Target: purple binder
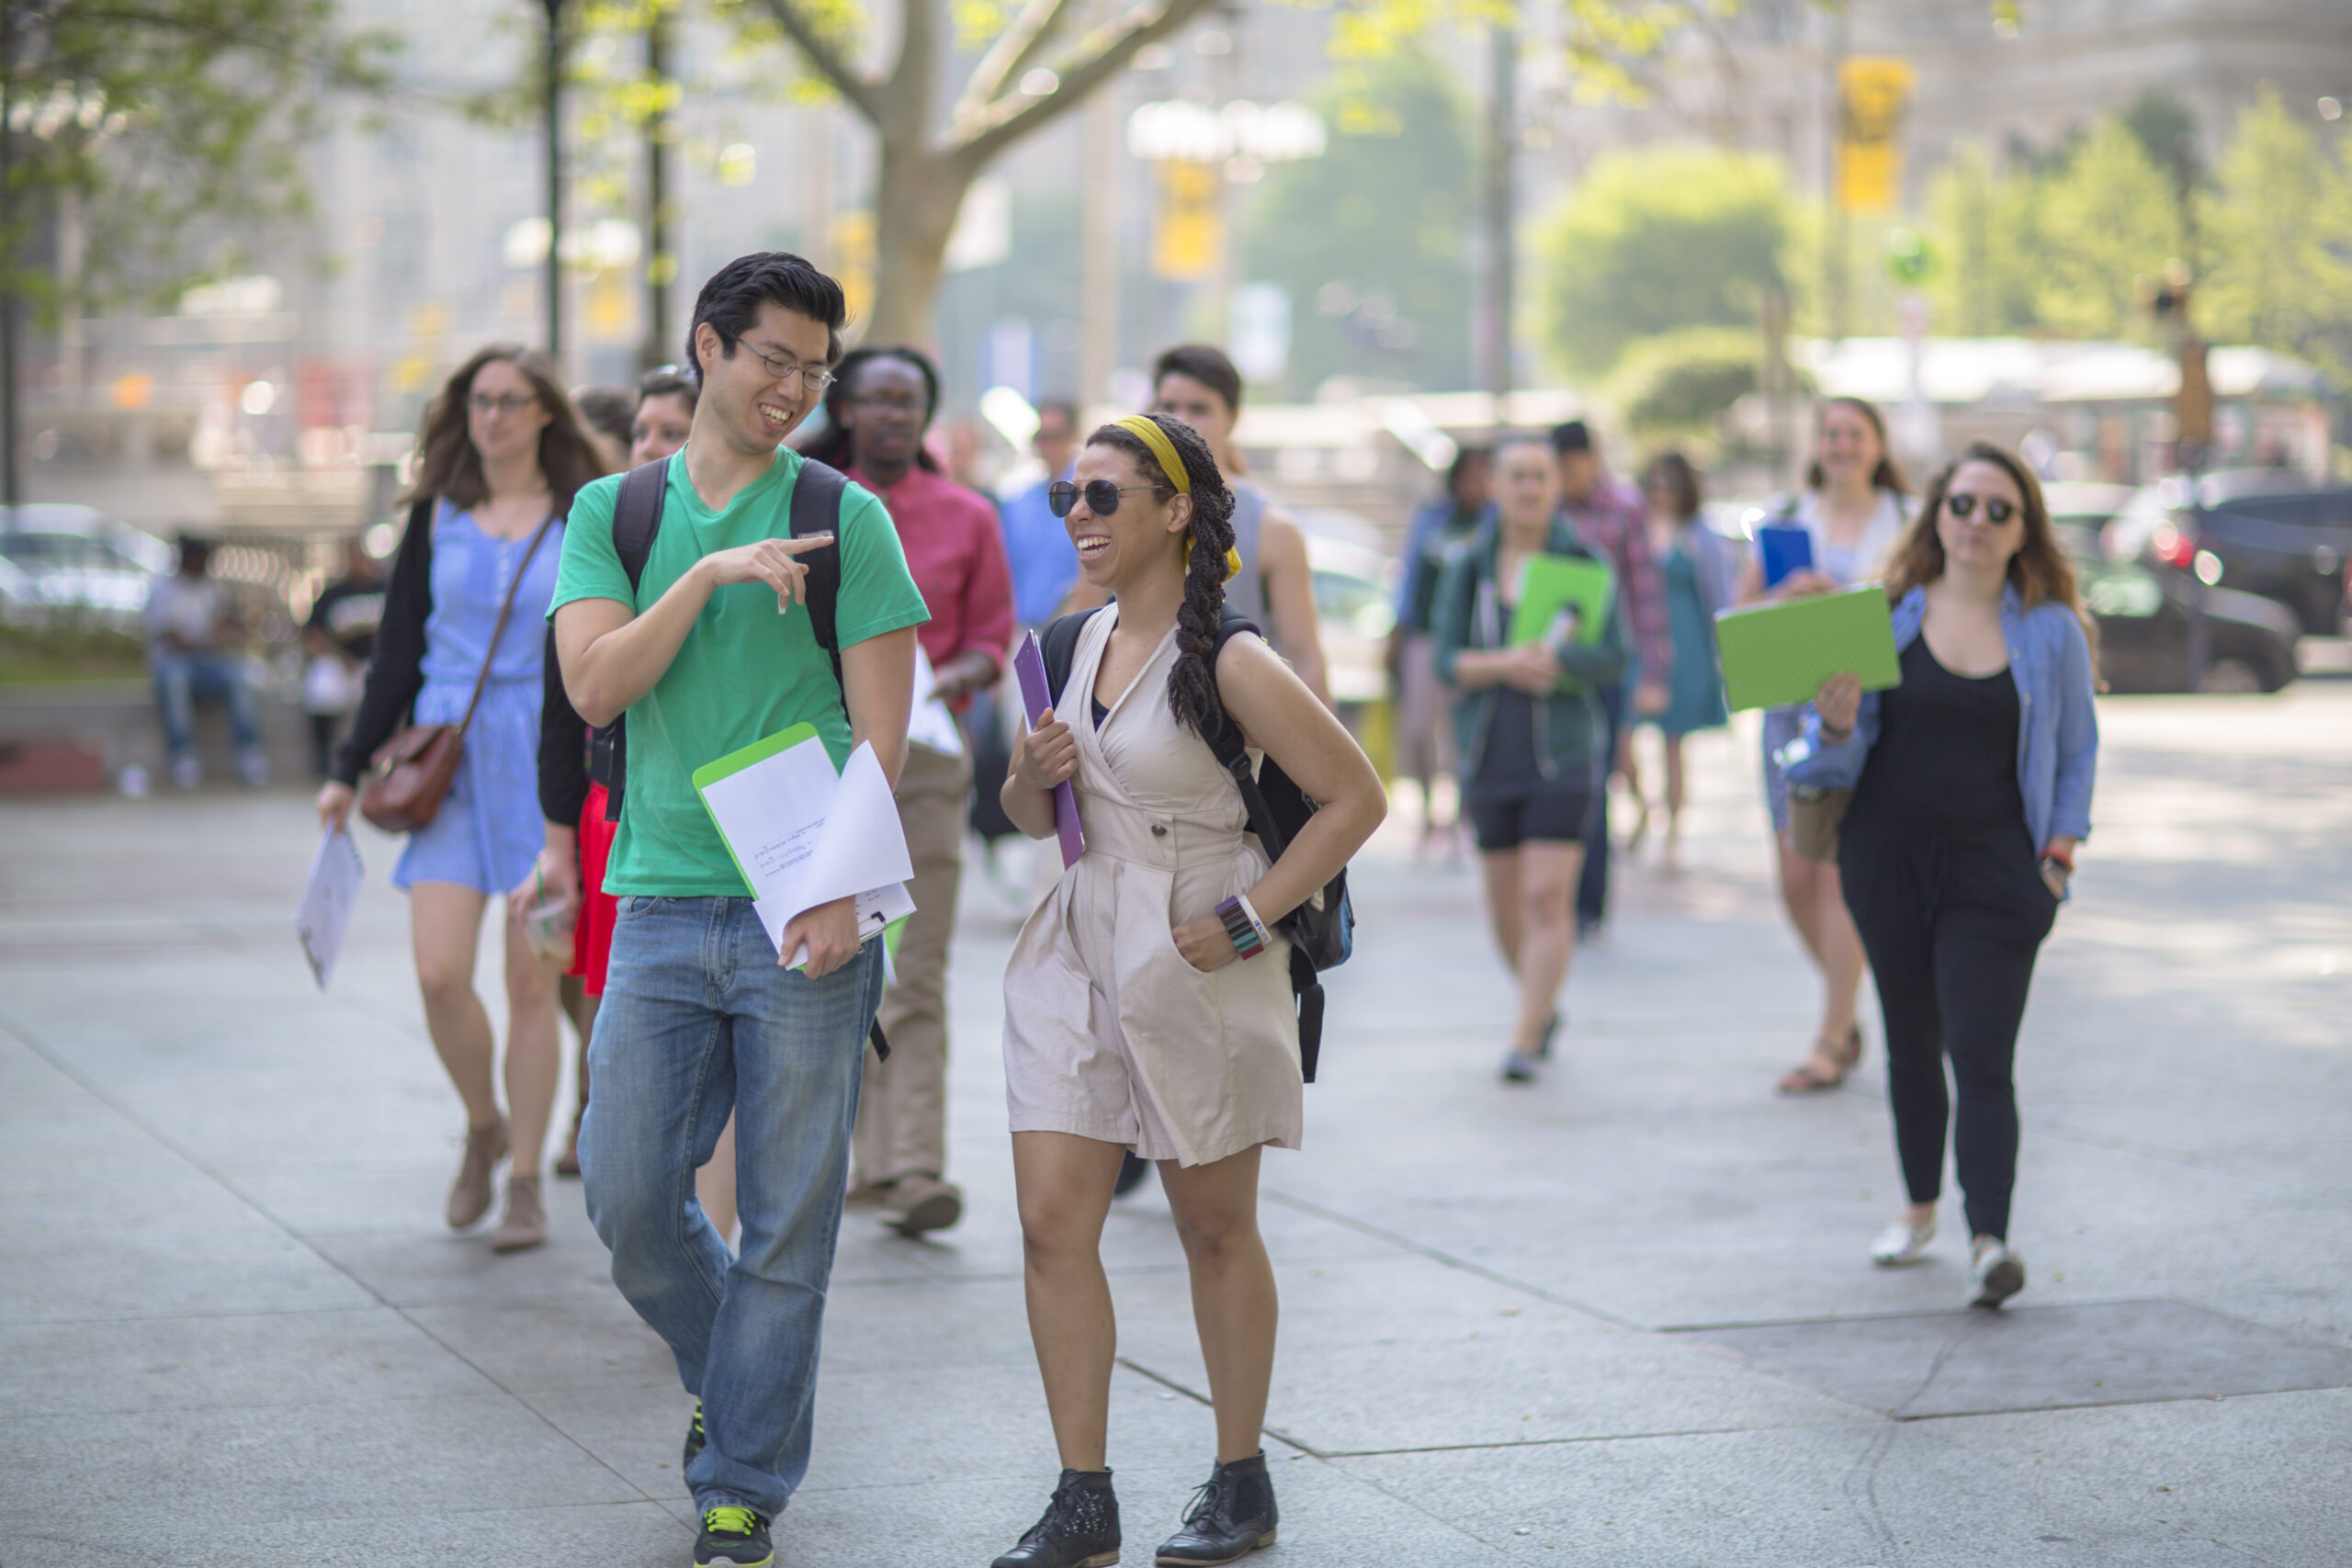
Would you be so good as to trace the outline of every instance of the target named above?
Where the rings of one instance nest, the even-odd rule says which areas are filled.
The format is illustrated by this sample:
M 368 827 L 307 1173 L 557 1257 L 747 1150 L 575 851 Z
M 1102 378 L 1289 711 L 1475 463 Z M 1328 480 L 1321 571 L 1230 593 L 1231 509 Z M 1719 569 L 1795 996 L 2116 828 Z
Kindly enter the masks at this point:
M 1034 631 L 1025 634 L 1014 655 L 1014 667 L 1020 684 L 1027 720 L 1032 728 L 1037 726 L 1052 703 L 1040 644 Z M 1057 830 L 1065 869 L 1076 863 L 1083 851 L 1084 843 L 1073 786 L 1067 781 L 1054 787 L 1053 795 Z

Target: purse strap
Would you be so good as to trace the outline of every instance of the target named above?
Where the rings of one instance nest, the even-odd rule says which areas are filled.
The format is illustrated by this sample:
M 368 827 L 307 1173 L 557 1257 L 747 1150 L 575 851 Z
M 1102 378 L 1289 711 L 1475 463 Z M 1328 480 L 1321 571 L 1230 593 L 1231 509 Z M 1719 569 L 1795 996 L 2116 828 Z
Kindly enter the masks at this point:
M 544 537 L 556 520 L 551 514 L 540 524 L 511 581 L 484 657 L 483 664 L 464 716 L 458 728 L 460 738 L 466 733 L 482 695 L 494 663 L 495 654 L 508 623 L 517 592 Z

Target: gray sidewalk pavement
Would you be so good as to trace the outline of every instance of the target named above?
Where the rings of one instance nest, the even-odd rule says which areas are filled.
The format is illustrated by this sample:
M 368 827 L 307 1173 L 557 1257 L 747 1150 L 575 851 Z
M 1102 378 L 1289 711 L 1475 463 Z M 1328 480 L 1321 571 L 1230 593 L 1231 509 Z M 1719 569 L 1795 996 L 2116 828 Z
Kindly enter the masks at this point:
M 1700 738 L 1686 874 L 1625 856 L 1613 925 L 1577 963 L 1556 1066 L 1526 1090 L 1495 1081 L 1509 1006 L 1467 867 L 1416 864 L 1398 823 L 1359 863 L 1359 955 L 1340 974 L 1305 1151 L 1267 1156 L 1263 1211 L 1285 1312 L 1267 1441 L 1286 1518 L 1269 1568 L 1392 1564 L 2324 1564 L 2352 1556 L 2352 686 L 2314 682 L 2277 699 L 2115 700 L 2079 895 L 2046 951 L 2019 1056 L 2025 1136 L 2016 1234 L 2033 1283 L 2005 1314 L 1963 1314 L 1956 1203 L 1928 1267 L 1873 1272 L 1862 1247 L 1899 1201 L 1875 1040 L 1847 1089 L 1798 1101 L 1770 1092 L 1811 1026 L 1809 975 L 1771 900 L 1751 746 L 1733 735 Z M 684 1562 L 692 1536 L 676 1457 L 687 1407 L 666 1354 L 616 1294 L 572 1182 L 554 1182 L 551 1245 L 513 1258 L 439 1224 L 461 1118 L 424 1035 L 388 840 L 365 841 L 370 882 L 332 996 L 312 988 L 288 924 L 311 840 L 297 794 L 0 806 L 0 1566 Z M 968 877 L 955 971 L 954 1163 L 971 1201 L 961 1227 L 918 1245 L 849 1216 L 831 1298 L 814 1470 L 778 1529 L 780 1563 L 984 1564 L 1035 1517 L 1057 1465 L 1025 1331 L 997 1047 L 999 979 L 1017 917 L 978 874 Z M 1116 1207 L 1105 1238 L 1122 1327 L 1112 1423 L 1130 1563 L 1147 1562 L 1212 1456 L 1180 1253 L 1155 1184 Z

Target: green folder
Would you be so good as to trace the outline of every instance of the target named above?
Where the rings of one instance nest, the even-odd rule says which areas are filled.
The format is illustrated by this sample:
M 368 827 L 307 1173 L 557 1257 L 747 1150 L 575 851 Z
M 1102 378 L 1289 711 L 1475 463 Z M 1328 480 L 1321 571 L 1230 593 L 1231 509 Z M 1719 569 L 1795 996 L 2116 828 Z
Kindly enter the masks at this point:
M 1544 554 L 1527 558 L 1508 638 L 1513 648 L 1542 642 L 1561 609 L 1573 609 L 1577 616 L 1576 641 L 1588 646 L 1600 643 L 1607 626 L 1614 595 L 1612 574 L 1607 563 L 1586 558 Z
M 1730 708 L 1736 710 L 1788 705 L 1811 701 L 1829 676 L 1846 672 L 1859 676 L 1864 690 L 1884 690 L 1900 684 L 1899 666 L 1891 631 L 1891 608 L 1883 586 L 1871 584 L 1837 592 L 1793 599 L 1776 604 L 1719 612 L 1716 620 L 1717 641 Z

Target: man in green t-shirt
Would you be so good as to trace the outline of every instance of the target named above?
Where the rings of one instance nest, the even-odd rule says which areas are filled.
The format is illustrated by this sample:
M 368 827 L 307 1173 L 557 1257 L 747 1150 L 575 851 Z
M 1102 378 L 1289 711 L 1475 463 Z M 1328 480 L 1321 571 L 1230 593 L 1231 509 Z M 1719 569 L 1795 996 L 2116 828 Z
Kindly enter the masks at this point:
M 797 256 L 768 252 L 735 260 L 703 287 L 689 335 L 704 382 L 686 446 L 670 459 L 662 525 L 638 585 L 629 584 L 611 528 L 617 477 L 583 488 L 572 507 L 551 616 L 566 693 L 592 725 L 628 716 L 628 776 L 605 887 L 619 900 L 606 988 L 589 1054 L 594 1091 L 578 1144 L 590 1216 L 612 1253 L 615 1283 L 672 1348 L 686 1390 L 698 1400 L 686 1441 L 685 1475 L 703 1521 L 696 1564 L 769 1562 L 769 1526 L 807 1471 L 821 1316 L 841 1215 L 863 1054 L 883 989 L 881 943 L 859 943 L 853 899 L 808 910 L 786 928 L 784 953 L 808 953 L 805 972 L 786 969 L 754 913 L 748 888 L 690 781 L 694 769 L 795 724 L 812 723 L 838 765 L 864 741 L 895 781 L 905 755 L 918 625 L 928 617 L 889 518 L 868 491 L 850 485 L 839 508 L 838 676 L 810 628 L 803 556 L 829 541 L 790 537 L 789 504 L 803 460 L 780 443 L 819 402 L 840 353 L 845 306 L 840 286 Z M 731 1110 L 736 1115 L 741 1256 L 733 1258 L 695 1201 L 693 1171 L 708 1158 Z

